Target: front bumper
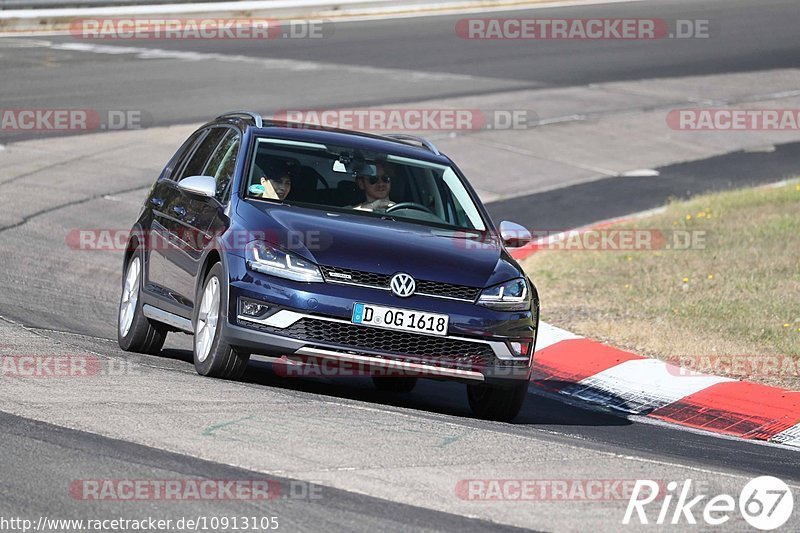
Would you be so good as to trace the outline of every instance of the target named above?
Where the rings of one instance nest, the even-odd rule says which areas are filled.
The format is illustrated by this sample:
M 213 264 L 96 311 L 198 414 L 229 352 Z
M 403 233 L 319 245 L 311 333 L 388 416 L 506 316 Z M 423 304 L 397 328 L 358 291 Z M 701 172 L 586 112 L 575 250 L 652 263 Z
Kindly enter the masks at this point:
M 231 281 L 230 287 L 228 319 L 223 326 L 228 342 L 253 354 L 253 359 L 319 359 L 393 370 L 416 375 L 470 382 L 504 383 L 530 379 L 537 328 L 535 312 L 500 313 L 463 302 L 426 301 L 424 297 L 413 301 L 381 300 L 392 296 L 366 288 L 346 287 L 330 284 L 305 284 L 254 274 L 259 278 Z M 350 318 L 355 301 L 445 313 L 451 317 L 450 335 L 444 337 L 352 324 Z M 269 306 L 269 312 L 256 318 L 240 314 L 239 303 L 241 299 L 259 302 Z M 515 357 L 506 341 L 526 339 L 531 343 L 527 355 Z

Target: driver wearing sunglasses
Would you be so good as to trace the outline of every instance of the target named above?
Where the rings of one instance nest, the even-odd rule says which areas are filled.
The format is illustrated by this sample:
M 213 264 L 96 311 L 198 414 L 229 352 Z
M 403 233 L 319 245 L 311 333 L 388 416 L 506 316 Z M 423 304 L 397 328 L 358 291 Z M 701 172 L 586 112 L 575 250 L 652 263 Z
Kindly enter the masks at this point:
M 356 179 L 357 186 L 365 193 L 366 201 L 352 208 L 357 210 L 384 211 L 396 203 L 389 200 L 389 195 L 391 188 L 391 176 L 386 173 L 386 169 L 382 163 L 376 163 L 374 164 L 367 164 L 362 167 L 358 173 Z

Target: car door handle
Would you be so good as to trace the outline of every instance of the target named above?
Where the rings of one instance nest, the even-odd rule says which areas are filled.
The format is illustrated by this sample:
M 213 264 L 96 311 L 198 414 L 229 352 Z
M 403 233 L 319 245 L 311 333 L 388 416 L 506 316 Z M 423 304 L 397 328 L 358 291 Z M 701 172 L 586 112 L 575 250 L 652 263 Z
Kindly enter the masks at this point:
M 155 198 L 151 198 L 150 203 L 154 205 L 155 207 L 159 208 L 163 207 L 164 203 L 164 200 L 160 198 L 154 197 Z
M 179 217 L 177 218 L 182 218 L 186 216 L 186 210 L 184 207 L 180 206 L 174 206 L 173 208 L 173 212 Z

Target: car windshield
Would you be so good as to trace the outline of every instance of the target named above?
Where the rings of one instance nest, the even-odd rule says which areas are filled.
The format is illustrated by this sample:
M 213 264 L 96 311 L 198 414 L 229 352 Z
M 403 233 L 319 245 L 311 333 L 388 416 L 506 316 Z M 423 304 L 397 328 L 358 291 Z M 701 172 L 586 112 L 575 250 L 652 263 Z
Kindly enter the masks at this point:
M 456 172 L 448 166 L 385 153 L 365 151 L 345 146 L 335 146 L 273 138 L 257 138 L 247 177 L 247 198 L 284 203 L 306 207 L 349 212 L 365 216 L 394 219 L 429 225 L 462 230 L 485 231 L 486 226 L 475 203 Z

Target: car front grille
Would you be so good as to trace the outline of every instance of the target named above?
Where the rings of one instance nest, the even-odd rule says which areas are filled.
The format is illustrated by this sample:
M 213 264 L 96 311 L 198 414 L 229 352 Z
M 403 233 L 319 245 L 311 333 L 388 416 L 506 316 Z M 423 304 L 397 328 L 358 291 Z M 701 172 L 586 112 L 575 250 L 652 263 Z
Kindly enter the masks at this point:
M 337 350 L 363 353 L 378 352 L 393 360 L 415 362 L 422 362 L 439 366 L 458 368 L 470 368 L 492 366 L 526 366 L 526 362 L 505 361 L 497 359 L 490 345 L 485 343 L 405 332 L 333 321 L 303 318 L 286 328 L 278 328 L 240 320 L 240 325 L 279 335 L 291 337 L 321 347 L 332 347 Z
M 384 289 L 389 289 L 391 276 L 388 275 L 336 267 L 321 266 L 322 272 L 326 280 L 330 282 L 349 283 Z M 453 299 L 474 302 L 478 296 L 481 289 L 473 287 L 452 284 L 425 280 L 416 280 L 416 290 L 415 294 Z
M 326 281 L 343 282 L 358 284 L 384 288 L 388 288 L 391 276 L 387 275 L 368 272 L 341 268 L 337 267 L 332 267 L 322 266 L 322 271 Z

